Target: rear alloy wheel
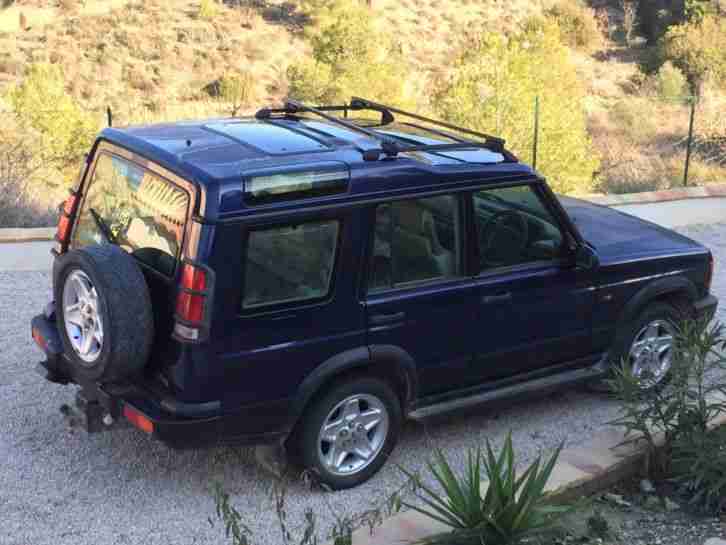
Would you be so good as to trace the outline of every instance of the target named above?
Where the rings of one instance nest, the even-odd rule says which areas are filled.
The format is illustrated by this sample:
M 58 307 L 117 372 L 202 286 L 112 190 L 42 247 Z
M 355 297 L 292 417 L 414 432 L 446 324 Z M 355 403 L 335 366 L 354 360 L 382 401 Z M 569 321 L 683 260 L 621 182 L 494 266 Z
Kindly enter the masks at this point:
M 400 401 L 389 385 L 375 378 L 356 378 L 336 384 L 307 410 L 292 438 L 292 448 L 306 469 L 312 471 L 323 484 L 335 490 L 349 488 L 365 482 L 382 467 L 397 442 L 402 420 Z
M 388 433 L 389 419 L 388 413 L 382 401 L 375 396 L 364 394 L 349 396 L 334 406 L 323 423 L 318 435 L 318 453 L 320 464 L 326 466 L 332 474 L 343 476 L 357 473 L 361 471 L 376 458 L 383 446 Z

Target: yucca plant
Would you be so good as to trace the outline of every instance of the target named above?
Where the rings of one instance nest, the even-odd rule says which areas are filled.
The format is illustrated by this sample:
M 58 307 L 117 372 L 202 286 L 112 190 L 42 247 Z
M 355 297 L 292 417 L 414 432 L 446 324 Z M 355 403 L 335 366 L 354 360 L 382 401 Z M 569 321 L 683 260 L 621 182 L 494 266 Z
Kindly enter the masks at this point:
M 517 475 L 511 436 L 509 434 L 497 458 L 487 440 L 485 455 L 480 449 L 468 451 L 466 469 L 462 475 L 455 474 L 442 451 L 436 452 L 434 461 L 428 463 L 428 469 L 444 493 L 440 493 L 423 483 L 419 477 L 405 470 L 406 475 L 416 482 L 416 496 L 424 506 L 406 503 L 406 506 L 452 528 L 451 532 L 440 534 L 423 539 L 419 543 L 429 545 L 463 545 L 474 544 L 510 545 L 555 532 L 562 517 L 575 509 L 577 505 L 555 505 L 545 494 L 544 490 L 563 446 L 558 448 L 549 460 L 543 464 L 541 455 L 522 473 Z M 481 492 L 482 466 L 489 481 L 485 494 Z

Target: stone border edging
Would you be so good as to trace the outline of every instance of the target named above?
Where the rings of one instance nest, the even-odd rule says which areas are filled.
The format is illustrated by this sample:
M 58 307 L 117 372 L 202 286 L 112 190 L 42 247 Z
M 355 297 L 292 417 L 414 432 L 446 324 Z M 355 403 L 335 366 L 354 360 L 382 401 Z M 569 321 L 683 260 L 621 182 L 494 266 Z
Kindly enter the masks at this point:
M 719 197 L 726 197 L 726 184 L 714 184 L 700 186 L 686 187 L 657 191 L 636 193 L 607 195 L 601 194 L 592 194 L 584 196 L 583 199 L 598 204 L 606 206 L 633 204 L 644 204 L 698 198 Z
M 50 227 L 48 228 L 4 228 L 0 229 L 0 243 L 34 242 L 35 241 L 48 241 L 53 240 L 56 232 L 56 227 Z
M 643 444 L 632 443 L 621 445 L 624 437 L 621 429 L 611 428 L 597 435 L 591 440 L 580 446 L 564 449 L 561 453 L 545 489 L 554 499 L 565 502 L 602 491 L 609 488 L 618 482 L 637 474 L 643 466 L 645 451 Z M 417 541 L 434 534 L 450 531 L 448 527 L 410 509 L 387 519 L 371 533 L 367 527 L 357 530 L 353 535 L 353 545 L 403 545 Z M 709 423 L 711 429 L 726 425 L 726 414 L 721 414 Z M 656 436 L 657 445 L 662 446 L 664 437 L 660 434 Z M 488 482 L 482 481 L 482 487 L 486 487 Z

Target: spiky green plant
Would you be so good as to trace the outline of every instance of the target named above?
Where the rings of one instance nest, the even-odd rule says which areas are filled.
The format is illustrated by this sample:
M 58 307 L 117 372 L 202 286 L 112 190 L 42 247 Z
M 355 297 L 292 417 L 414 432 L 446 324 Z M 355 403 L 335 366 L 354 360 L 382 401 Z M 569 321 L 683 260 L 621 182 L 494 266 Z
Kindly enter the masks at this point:
M 556 505 L 545 495 L 545 487 L 555 465 L 562 447 L 558 448 L 549 460 L 543 464 L 541 455 L 521 474 L 517 474 L 511 435 L 505 441 L 503 449 L 496 457 L 488 440 L 485 455 L 478 449 L 469 451 L 465 471 L 460 475 L 455 474 L 442 451 L 436 452 L 434 461 L 428 464 L 429 471 L 444 493 L 438 492 L 422 482 L 418 476 L 403 470 L 409 478 L 415 480 L 417 485 L 415 495 L 424 506 L 406 503 L 406 506 L 450 527 L 452 531 L 422 539 L 420 543 L 428 545 L 513 544 L 555 532 L 562 517 L 575 509 L 578 505 Z M 484 495 L 481 487 L 482 467 L 489 482 Z

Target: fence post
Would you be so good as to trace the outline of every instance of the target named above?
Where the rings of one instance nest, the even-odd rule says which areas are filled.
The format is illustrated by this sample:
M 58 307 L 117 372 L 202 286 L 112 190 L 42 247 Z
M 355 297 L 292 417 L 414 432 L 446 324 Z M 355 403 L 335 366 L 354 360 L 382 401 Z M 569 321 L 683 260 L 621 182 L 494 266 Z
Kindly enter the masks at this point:
M 106 110 L 107 116 L 107 122 L 109 127 L 112 127 L 112 120 L 113 122 L 112 115 L 112 111 L 110 107 L 111 106 L 107 106 L 107 112 Z
M 683 185 L 686 186 L 688 185 L 688 178 L 690 162 L 692 150 L 692 146 L 694 123 L 696 102 L 695 97 L 691 97 L 690 100 L 691 106 L 689 126 L 689 131 L 688 135 L 686 156 L 684 172 Z
M 537 161 L 538 144 L 539 132 L 539 96 L 537 95 L 535 96 L 534 119 L 534 131 L 533 140 L 532 161 L 532 165 L 533 169 L 536 169 Z

